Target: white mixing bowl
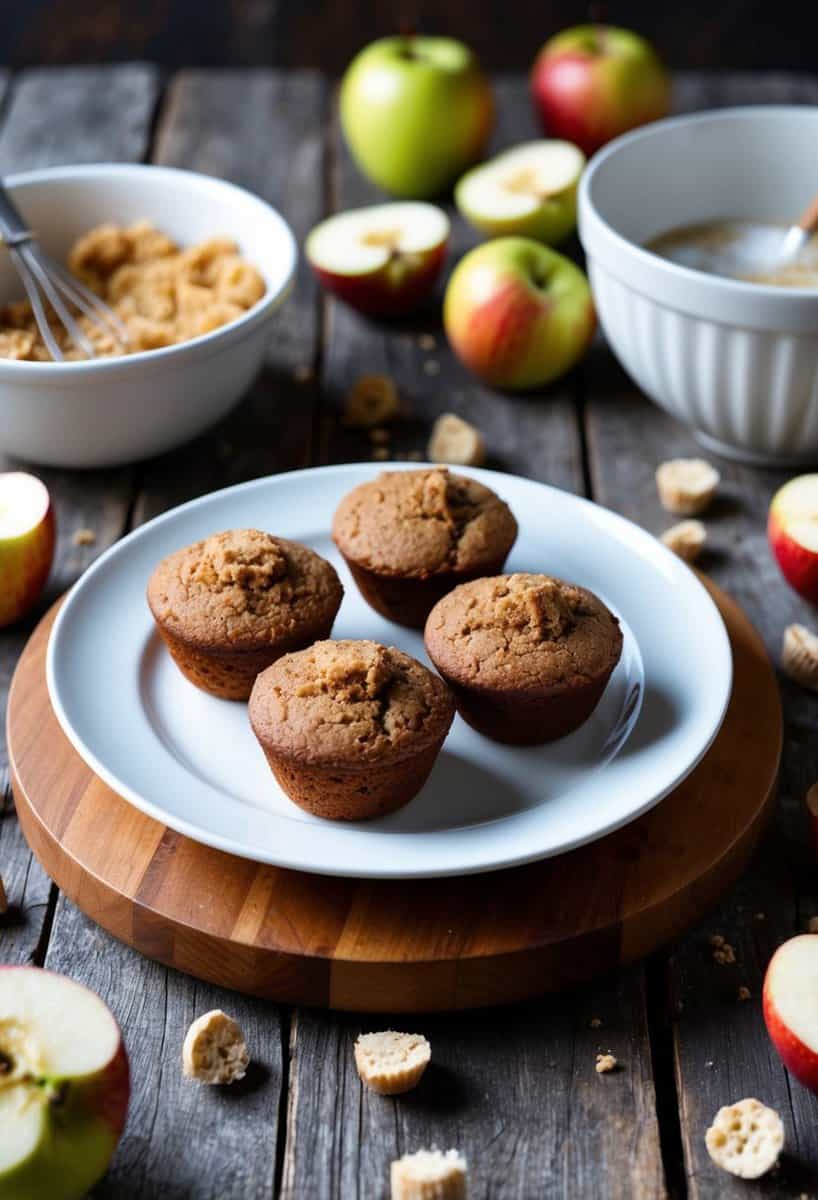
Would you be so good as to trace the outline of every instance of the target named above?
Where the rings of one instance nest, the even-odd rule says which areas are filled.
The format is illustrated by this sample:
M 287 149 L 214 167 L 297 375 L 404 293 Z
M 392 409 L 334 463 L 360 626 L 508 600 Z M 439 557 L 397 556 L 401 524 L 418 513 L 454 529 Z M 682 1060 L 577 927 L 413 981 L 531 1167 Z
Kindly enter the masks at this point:
M 140 165 L 99 164 L 34 171 L 10 177 L 6 182 L 21 211 L 47 251 L 63 261 L 74 239 L 94 226 L 106 222 L 127 224 L 145 217 L 184 246 L 218 234 L 230 235 L 264 278 L 268 289 L 260 301 L 234 322 L 184 344 L 122 357 L 56 364 L 0 359 L 0 451 L 39 463 L 70 467 L 110 466 L 163 452 L 198 434 L 223 416 L 239 399 L 261 366 L 270 337 L 271 318 L 289 290 L 297 259 L 296 243 L 286 222 L 273 208 L 247 191 L 218 179 L 169 168 Z M 0 303 L 23 296 L 22 286 L 7 255 L 0 258 Z
M 766 464 L 792 464 L 818 461 L 818 289 L 788 289 L 742 282 L 701 273 L 661 258 L 642 248 L 645 242 L 674 227 L 730 217 L 791 224 L 818 190 L 818 108 L 775 106 L 727 109 L 665 120 L 620 138 L 595 156 L 582 178 L 579 197 L 579 230 L 601 325 L 616 356 L 648 397 L 694 429 L 704 445 L 728 456 Z

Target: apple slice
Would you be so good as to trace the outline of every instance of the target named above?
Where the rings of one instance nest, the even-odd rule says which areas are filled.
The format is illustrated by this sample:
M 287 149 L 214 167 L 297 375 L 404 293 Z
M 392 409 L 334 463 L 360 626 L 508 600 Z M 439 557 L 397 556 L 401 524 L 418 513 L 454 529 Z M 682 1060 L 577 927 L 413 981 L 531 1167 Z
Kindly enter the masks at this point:
M 586 161 L 582 152 L 570 142 L 558 140 L 540 140 L 523 144 L 501 154 L 489 162 L 471 170 L 456 184 L 455 199 L 458 209 L 469 222 L 488 237 L 511 235 L 526 236 L 550 244 L 556 244 L 573 232 L 576 224 L 576 198 L 578 182 Z
M 371 206 L 334 215 L 317 225 L 308 236 L 305 247 L 307 257 L 322 285 L 350 305 L 369 315 L 396 315 L 410 311 L 429 295 L 443 265 L 450 228 L 446 214 L 436 206 L 419 201 Z
M 35 967 L 0 967 L 0 1196 L 24 1200 L 70 1200 L 84 1195 L 105 1171 L 124 1127 L 129 1095 L 129 1066 L 119 1027 L 104 1002 L 90 990 L 61 975 Z
M 809 1089 L 818 1095 L 818 934 L 804 934 L 792 938 L 779 947 L 768 965 L 763 988 L 763 1012 L 769 1035 L 786 1067 Z
M 801 596 L 818 605 L 818 474 L 807 474 L 793 479 L 783 486 L 774 496 L 769 510 L 768 535 L 772 551 L 786 580 Z
M 0 475 L 0 627 L 10 624 L 24 615 L 37 601 L 47 580 L 53 557 L 55 541 L 55 518 L 48 491 L 43 483 L 32 475 L 21 472 L 7 472 Z

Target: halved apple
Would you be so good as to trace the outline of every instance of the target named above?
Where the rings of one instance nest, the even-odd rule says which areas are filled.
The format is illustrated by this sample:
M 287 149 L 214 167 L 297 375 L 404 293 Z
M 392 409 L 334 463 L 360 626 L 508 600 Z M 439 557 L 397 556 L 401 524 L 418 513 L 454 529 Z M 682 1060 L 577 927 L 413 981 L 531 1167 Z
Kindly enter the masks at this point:
M 765 977 L 763 989 L 763 1013 L 768 1032 L 781 1059 L 794 1076 L 813 1092 L 818 1094 L 818 934 L 804 934 L 793 937 L 781 945 L 770 960 Z
M 23 616 L 37 601 L 47 580 L 53 558 L 56 534 L 54 513 L 47 488 L 38 478 L 23 472 L 0 473 L 0 627 L 10 624 Z
M 84 1195 L 105 1171 L 123 1130 L 129 1097 L 129 1065 L 118 1025 L 104 1002 L 92 991 L 61 975 L 35 967 L 0 967 L 0 1197 L 18 1200 L 73 1200 Z
M 306 255 L 322 285 L 350 305 L 370 315 L 398 315 L 417 307 L 432 291 L 444 261 L 450 228 L 446 214 L 436 206 L 420 202 L 403 202 L 372 206 L 341 213 L 326 219 L 311 231 L 305 245 Z
M 584 154 L 572 143 L 559 140 L 539 140 L 520 145 L 469 171 L 458 183 L 455 190 L 455 199 L 458 209 L 469 222 L 488 237 L 513 235 L 530 237 L 548 244 L 557 244 L 573 232 L 576 224 L 576 198 L 578 183 L 586 161 Z
M 769 510 L 768 533 L 770 545 L 785 578 L 798 593 L 814 604 L 818 604 L 818 474 L 807 474 L 795 478 L 783 486 L 774 496 Z

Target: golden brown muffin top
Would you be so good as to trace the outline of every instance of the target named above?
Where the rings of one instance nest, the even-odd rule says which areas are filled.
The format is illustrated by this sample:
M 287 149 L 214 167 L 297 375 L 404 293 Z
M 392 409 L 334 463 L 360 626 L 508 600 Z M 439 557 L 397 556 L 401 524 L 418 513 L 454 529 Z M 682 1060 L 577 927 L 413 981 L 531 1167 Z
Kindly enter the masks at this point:
M 344 591 L 333 566 L 306 546 L 253 529 L 220 532 L 167 556 L 155 570 L 148 584 L 148 601 L 155 620 L 174 636 L 193 645 L 213 649 L 257 649 L 309 632 L 310 628 L 324 626 L 329 613 L 337 611 Z
M 333 518 L 333 537 L 342 553 L 357 564 L 379 574 L 421 578 L 445 572 L 471 572 L 505 557 L 517 536 L 517 523 L 509 508 L 494 492 L 473 479 L 449 473 L 446 467 L 413 471 L 385 472 L 372 481 L 359 485 L 343 498 Z
M 458 586 L 435 605 L 426 623 L 425 640 L 430 656 L 443 673 L 469 686 L 508 690 L 535 690 L 575 680 L 579 683 L 611 669 L 621 655 L 622 637 L 618 621 L 591 591 L 542 574 L 521 573 L 480 579 Z
M 454 715 L 454 701 L 444 682 L 420 663 L 398 649 L 366 640 L 323 640 L 304 650 L 285 655 L 258 676 L 249 703 L 250 722 L 262 746 L 306 764 L 363 767 L 372 763 L 397 762 L 426 748 L 445 736 Z

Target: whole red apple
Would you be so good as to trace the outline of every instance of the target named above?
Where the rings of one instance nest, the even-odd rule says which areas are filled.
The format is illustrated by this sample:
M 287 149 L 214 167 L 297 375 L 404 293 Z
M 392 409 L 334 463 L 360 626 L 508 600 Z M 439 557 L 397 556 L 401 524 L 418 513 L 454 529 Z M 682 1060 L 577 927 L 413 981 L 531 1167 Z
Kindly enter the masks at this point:
M 595 313 L 588 283 L 582 271 L 568 259 L 536 241 L 516 236 L 491 240 L 468 253 L 458 264 L 447 286 L 444 303 L 444 325 L 452 348 L 465 365 L 483 380 L 496 387 L 516 390 L 540 386 L 563 374 L 581 358 L 589 344 L 595 327 Z
M 21 472 L 0 473 L 0 628 L 20 619 L 36 602 L 46 583 L 53 558 L 56 533 L 54 511 L 45 485 L 34 476 Z
M 788 1070 L 812 1091 L 818 1094 L 818 934 L 803 934 L 790 939 L 778 948 L 768 965 L 763 988 L 763 1013 L 768 1032 L 778 1053 Z
M 670 105 L 670 79 L 657 54 L 645 39 L 625 29 L 602 25 L 585 25 L 566 30 L 547 41 L 535 61 L 530 80 L 534 103 L 547 133 L 573 142 L 589 155 L 611 139 L 638 126 L 667 115 Z
M 818 605 L 818 474 L 807 474 L 789 481 L 774 496 L 770 506 L 768 518 L 768 538 L 773 553 L 786 580 L 796 591 L 810 602 Z

